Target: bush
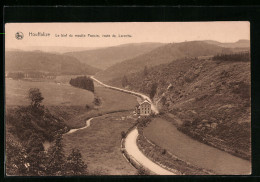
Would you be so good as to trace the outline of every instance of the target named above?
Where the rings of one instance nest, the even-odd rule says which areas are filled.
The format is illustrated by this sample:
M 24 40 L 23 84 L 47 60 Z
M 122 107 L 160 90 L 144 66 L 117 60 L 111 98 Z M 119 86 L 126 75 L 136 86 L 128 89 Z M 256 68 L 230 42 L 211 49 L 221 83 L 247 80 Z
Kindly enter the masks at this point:
M 184 120 L 182 127 L 185 128 L 192 126 L 192 122 L 189 120 Z
M 206 94 L 200 97 L 196 97 L 195 100 L 196 101 L 201 101 L 208 97 L 208 95 Z
M 213 60 L 228 61 L 241 61 L 245 62 L 250 61 L 250 56 L 249 52 L 239 52 L 241 53 L 225 54 L 217 55 L 212 58 Z
M 241 97 L 245 99 L 246 98 L 250 98 L 250 85 L 242 81 L 238 82 L 234 82 L 230 83 L 231 88 L 232 86 L 232 91 L 234 94 L 238 94 Z
M 151 118 L 154 118 L 156 116 L 155 113 L 152 112 L 150 115 Z
M 165 105 L 166 101 L 167 101 L 165 96 L 162 96 L 161 101 L 162 105 Z
M 151 118 L 150 117 L 146 117 L 144 118 L 140 118 L 138 121 L 138 125 L 141 127 L 146 127 L 148 123 L 149 124 L 151 122 Z
M 151 87 L 150 94 L 150 98 L 153 99 L 156 93 L 158 85 L 157 83 L 153 83 Z
M 160 114 L 161 116 L 165 114 L 165 112 L 166 111 L 162 110 L 159 112 L 159 116 Z
M 149 172 L 142 167 L 140 167 L 137 172 L 137 175 L 149 175 Z
M 127 77 L 126 78 L 125 74 L 122 80 L 122 86 L 125 87 L 129 85 Z
M 101 104 L 102 103 L 100 98 L 96 96 L 94 99 L 93 103 L 97 106 L 100 106 Z
M 86 110 L 90 110 L 91 109 L 91 105 L 90 107 L 87 103 L 85 106 Z
M 122 130 L 121 135 L 122 139 L 126 137 L 126 133 L 123 131 Z
M 82 158 L 82 155 L 78 149 L 74 148 L 73 148 L 71 152 L 67 158 L 66 165 L 66 174 L 70 176 L 75 176 L 86 175 L 87 173 L 87 166 L 84 162 Z
M 162 155 L 165 155 L 167 151 L 165 150 L 167 149 L 163 149 L 162 151 Z

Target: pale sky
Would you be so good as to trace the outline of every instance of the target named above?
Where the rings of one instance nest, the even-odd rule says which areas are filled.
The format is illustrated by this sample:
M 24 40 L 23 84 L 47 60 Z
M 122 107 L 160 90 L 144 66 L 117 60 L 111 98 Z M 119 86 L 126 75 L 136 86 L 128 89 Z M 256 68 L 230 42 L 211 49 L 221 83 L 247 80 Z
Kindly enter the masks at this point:
M 78 47 L 106 47 L 129 43 L 154 42 L 160 42 L 164 43 L 179 42 L 197 40 L 215 40 L 221 42 L 234 42 L 240 39 L 250 39 L 250 23 L 246 21 L 223 21 L 221 22 L 147 22 L 97 23 L 11 23 L 5 24 L 5 38 L 6 48 L 22 49 L 26 46 L 55 46 Z M 30 32 L 38 34 L 38 32 L 50 33 L 50 37 L 38 36 L 29 36 Z M 22 32 L 24 36 L 23 40 L 18 40 L 14 37 L 16 32 Z M 56 37 L 55 34 L 67 34 L 67 37 Z M 75 34 L 85 34 L 87 37 L 75 37 Z M 101 37 L 107 34 L 112 35 L 113 33 L 117 37 Z M 88 37 L 88 34 L 93 34 L 101 36 L 99 37 Z M 121 35 L 131 35 L 131 37 L 118 37 L 119 33 Z M 69 37 L 70 33 L 74 37 Z

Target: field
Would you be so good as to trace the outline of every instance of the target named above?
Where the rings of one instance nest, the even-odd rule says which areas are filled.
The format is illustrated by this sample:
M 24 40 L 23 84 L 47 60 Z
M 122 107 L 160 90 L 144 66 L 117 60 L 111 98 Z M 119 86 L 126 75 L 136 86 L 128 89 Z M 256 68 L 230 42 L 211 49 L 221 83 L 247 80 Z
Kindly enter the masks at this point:
M 28 90 L 35 87 L 40 89 L 44 98 L 43 104 L 48 108 L 50 112 L 58 118 L 64 121 L 69 128 L 79 128 L 85 126 L 86 119 L 93 117 L 99 116 L 91 121 L 91 125 L 87 128 L 68 135 L 64 135 L 64 147 L 66 154 L 70 153 L 72 148 L 78 148 L 81 152 L 84 161 L 88 166 L 88 171 L 94 175 L 103 174 L 126 175 L 132 175 L 137 173 L 136 169 L 129 164 L 123 156 L 120 150 L 121 142 L 121 132 L 126 130 L 132 126 L 136 119 L 132 117 L 132 111 L 137 103 L 137 98 L 131 95 L 117 91 L 109 89 L 96 85 L 95 90 L 95 95 L 101 99 L 101 105 L 97 106 L 93 104 L 94 96 L 91 92 L 70 86 L 67 82 L 70 80 L 70 76 L 59 77 L 55 80 L 47 82 L 48 81 L 37 82 L 6 79 L 6 105 L 11 108 L 16 106 L 29 105 L 29 99 L 27 99 Z
M 58 76 L 55 80 L 51 81 L 34 82 L 30 81 L 14 80 L 10 79 L 6 79 L 6 106 L 16 106 L 27 105 L 31 104 L 27 98 L 29 88 L 39 88 L 44 98 L 43 105 L 47 106 L 54 115 L 63 119 L 67 125 L 71 128 L 75 128 L 84 127 L 86 119 L 95 116 L 102 115 L 105 113 L 109 113 L 118 111 L 133 110 L 137 102 L 135 97 L 121 92 L 108 89 L 95 84 L 95 93 L 101 100 L 102 104 L 95 108 L 93 104 L 94 94 L 86 90 L 73 87 L 68 84 L 69 80 L 77 76 L 78 75 L 70 75 L 66 76 Z M 85 108 L 86 105 L 90 106 L 90 108 Z
M 27 98 L 28 94 L 28 90 L 31 88 L 39 88 L 41 92 L 43 97 L 44 97 L 43 104 L 47 106 L 55 105 L 64 106 L 84 106 L 93 102 L 94 97 L 93 93 L 89 92 L 89 91 L 73 87 L 69 85 L 59 84 L 58 84 L 54 82 L 35 82 L 18 80 L 6 79 L 6 105 L 8 106 L 19 105 L 29 105 L 29 101 Z
M 119 91 L 117 91 L 102 87 L 96 87 L 96 93 L 100 98 L 101 96 L 102 103 L 103 103 L 99 109 L 102 112 L 109 112 L 121 110 L 134 110 L 134 108 L 137 103 L 137 99 L 135 96 L 125 93 L 123 93 Z
M 84 162 L 88 165 L 89 174 L 99 174 L 130 175 L 136 174 L 136 169 L 129 164 L 123 156 L 120 150 L 121 140 L 121 132 L 127 130 L 135 121 L 135 119 L 131 117 L 126 118 L 126 116 L 131 116 L 135 105 L 137 104 L 137 100 L 134 96 L 102 87 L 97 85 L 95 88 L 95 95 L 99 97 L 102 103 L 99 107 L 93 104 L 94 94 L 86 90 L 75 88 L 67 84 L 69 77 L 64 77 L 52 82 L 35 82 L 11 80 L 6 80 L 6 102 L 8 106 L 28 105 L 30 101 L 26 98 L 29 89 L 33 87 L 39 88 L 44 98 L 45 98 L 43 104 L 50 109 L 48 110 L 57 117 L 62 119 L 70 128 L 79 128 L 85 126 L 85 120 L 91 117 L 100 116 L 91 121 L 91 126 L 87 128 L 68 135 L 64 135 L 64 146 L 66 154 L 70 153 L 72 148 L 78 148 L 82 153 Z M 86 108 L 86 104 L 91 108 Z
M 137 173 L 136 169 L 129 164 L 123 156 L 120 150 L 121 138 L 121 132 L 126 130 L 134 124 L 135 120 L 131 117 L 132 113 L 130 112 L 121 112 L 101 116 L 92 120 L 90 127 L 78 131 L 70 134 L 64 135 L 63 140 L 65 152 L 69 153 L 73 147 L 77 148 L 81 151 L 83 158 L 84 162 L 88 165 L 88 170 L 91 174 L 116 175 L 132 175 Z
M 180 159 L 199 167 L 214 171 L 217 174 L 251 174 L 251 166 L 250 162 L 231 155 L 215 148 L 199 142 L 178 131 L 176 127 L 171 123 L 165 120 L 160 118 L 155 118 L 144 130 L 144 136 L 146 137 L 160 147 L 165 149 L 175 155 Z
M 96 107 L 88 110 L 86 108 L 80 107 L 82 108 L 76 107 L 53 107 L 50 109 L 56 112 L 54 113 L 61 113 L 58 115 L 68 115 L 68 113 L 72 113 L 72 115 L 64 121 L 71 128 L 79 128 L 85 126 L 85 121 L 89 118 L 102 115 L 107 113 L 111 113 L 119 111 L 134 110 L 135 105 L 137 104 L 137 100 L 134 96 L 124 93 L 106 88 L 102 87 L 95 87 L 95 94 L 99 97 L 100 97 L 102 103 L 101 106 Z M 90 104 L 91 107 L 93 107 L 93 104 Z

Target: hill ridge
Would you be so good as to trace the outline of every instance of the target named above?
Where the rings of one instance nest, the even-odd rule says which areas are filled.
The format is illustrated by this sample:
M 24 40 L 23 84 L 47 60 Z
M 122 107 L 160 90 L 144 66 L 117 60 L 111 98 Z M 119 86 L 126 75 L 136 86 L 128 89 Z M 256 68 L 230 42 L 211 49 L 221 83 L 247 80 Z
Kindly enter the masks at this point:
M 104 70 L 113 65 L 117 63 L 121 62 L 125 60 L 130 59 L 148 52 L 162 45 L 165 45 L 162 43 L 152 43 L 149 42 L 145 43 L 135 43 L 123 44 L 116 46 L 112 46 L 95 49 L 91 50 L 81 51 L 77 51 L 64 53 L 65 55 L 69 55 L 74 57 L 76 58 L 83 63 L 89 64 L 90 65 Z
M 151 67 L 166 63 L 169 63 L 177 59 L 188 57 L 209 56 L 218 54 L 223 53 L 230 53 L 234 51 L 230 48 L 226 48 L 211 44 L 209 44 L 203 41 L 191 41 L 187 42 L 175 43 L 170 43 L 159 47 L 150 51 L 149 52 L 124 61 L 113 65 L 105 70 L 97 73 L 96 77 L 104 82 L 108 82 L 118 77 L 122 77 L 125 75 L 129 74 L 143 70 L 145 66 Z
M 86 64 L 81 63 L 80 61 L 75 58 L 70 56 L 53 53 L 48 53 L 41 51 L 6 51 L 5 56 L 5 70 L 8 71 L 42 71 L 55 73 L 62 74 L 95 74 L 99 69 Z

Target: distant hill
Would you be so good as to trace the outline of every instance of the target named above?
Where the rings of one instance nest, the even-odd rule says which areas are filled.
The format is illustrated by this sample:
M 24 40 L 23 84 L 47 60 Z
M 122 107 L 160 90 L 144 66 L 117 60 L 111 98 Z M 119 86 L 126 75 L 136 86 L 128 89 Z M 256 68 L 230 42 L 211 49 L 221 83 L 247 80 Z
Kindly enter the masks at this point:
M 67 52 L 82 51 L 95 49 L 97 48 L 89 47 L 74 47 L 58 46 L 25 46 L 21 48 L 20 47 L 19 51 L 40 51 L 50 53 L 62 54 Z M 16 51 L 19 49 L 10 48 L 6 48 L 6 51 Z
M 174 60 L 187 57 L 191 57 L 206 56 L 232 52 L 232 49 L 226 48 L 211 44 L 201 41 L 190 41 L 192 42 L 172 43 L 161 46 L 147 53 L 114 65 L 105 70 L 98 73 L 96 77 L 106 82 L 110 81 L 116 78 L 121 78 L 125 75 L 129 74 L 143 70 L 145 66 L 150 67 L 162 64 L 171 62 Z
M 245 39 L 241 39 L 241 40 L 236 41 L 238 42 L 230 43 L 222 43 L 217 41 L 209 40 L 208 40 L 203 41 L 209 44 L 217 45 L 222 47 L 231 48 L 250 48 L 250 41 Z
M 125 44 L 117 46 L 96 49 L 94 50 L 78 51 L 65 53 L 65 55 L 73 56 L 83 63 L 85 63 L 94 67 L 96 67 L 100 69 L 105 69 L 115 64 L 131 58 L 133 58 L 137 56 L 148 52 L 158 47 L 163 45 L 163 43 L 134 43 L 132 44 Z
M 39 51 L 34 51 L 30 52 L 24 51 L 7 51 L 5 54 L 5 70 L 8 71 L 34 71 L 51 72 L 61 74 L 95 74 L 99 69 L 93 67 L 82 63 L 75 58 L 70 56 L 50 53 L 47 53 Z

